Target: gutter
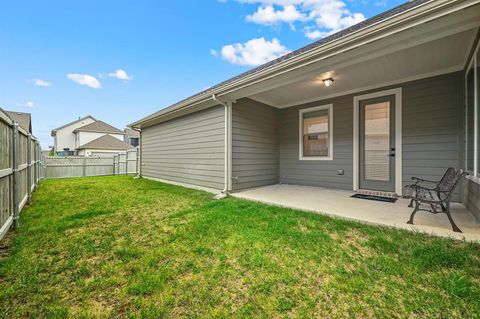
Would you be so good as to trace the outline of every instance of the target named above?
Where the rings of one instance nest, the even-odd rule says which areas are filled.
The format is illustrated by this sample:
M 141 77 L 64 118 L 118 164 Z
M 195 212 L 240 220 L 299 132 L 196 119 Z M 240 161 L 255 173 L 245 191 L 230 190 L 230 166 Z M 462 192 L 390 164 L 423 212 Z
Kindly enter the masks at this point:
M 211 99 L 224 107 L 225 113 L 224 117 L 225 117 L 224 154 L 224 188 L 221 193 L 228 196 L 228 192 L 232 190 L 232 135 L 232 105 L 235 101 L 223 101 L 219 100 L 215 94 L 212 94 Z

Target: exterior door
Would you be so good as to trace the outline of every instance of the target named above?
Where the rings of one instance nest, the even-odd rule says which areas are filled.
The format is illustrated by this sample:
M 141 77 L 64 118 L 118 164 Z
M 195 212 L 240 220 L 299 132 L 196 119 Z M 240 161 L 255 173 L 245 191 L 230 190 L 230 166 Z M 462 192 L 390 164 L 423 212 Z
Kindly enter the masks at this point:
M 360 101 L 360 114 L 359 118 L 360 122 L 359 149 L 360 168 L 359 185 L 361 189 L 391 192 L 395 191 L 395 106 L 395 95 L 388 96 L 370 99 Z

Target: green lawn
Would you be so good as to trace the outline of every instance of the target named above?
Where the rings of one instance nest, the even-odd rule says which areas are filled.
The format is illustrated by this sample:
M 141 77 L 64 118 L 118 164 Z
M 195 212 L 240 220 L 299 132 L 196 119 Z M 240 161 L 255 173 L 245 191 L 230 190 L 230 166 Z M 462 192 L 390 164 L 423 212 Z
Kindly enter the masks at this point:
M 30 206 L 21 214 L 21 226 L 18 232 L 12 232 L 7 239 L 9 246 L 0 259 L 0 318 L 103 318 L 143 318 L 268 317 L 385 318 L 389 317 L 478 318 L 480 314 L 480 245 L 436 238 L 424 235 L 364 225 L 313 214 L 230 198 L 215 202 L 210 194 L 132 177 L 100 177 L 43 181 Z

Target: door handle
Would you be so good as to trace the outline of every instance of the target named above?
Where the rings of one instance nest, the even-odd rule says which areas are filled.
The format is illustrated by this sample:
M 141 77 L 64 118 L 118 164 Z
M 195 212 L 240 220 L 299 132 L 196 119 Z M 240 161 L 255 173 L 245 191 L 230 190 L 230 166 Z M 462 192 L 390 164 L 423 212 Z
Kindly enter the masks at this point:
M 391 157 L 395 157 L 395 151 L 390 151 L 390 153 L 386 156 Z

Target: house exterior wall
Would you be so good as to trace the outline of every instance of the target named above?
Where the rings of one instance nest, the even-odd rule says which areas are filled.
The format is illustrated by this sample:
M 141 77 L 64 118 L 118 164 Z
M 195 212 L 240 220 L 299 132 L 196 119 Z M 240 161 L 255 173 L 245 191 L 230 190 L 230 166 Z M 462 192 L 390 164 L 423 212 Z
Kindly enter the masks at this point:
M 234 104 L 232 110 L 232 186 L 233 190 L 239 190 L 247 188 L 269 185 L 278 183 L 279 179 L 279 157 L 278 130 L 277 126 L 278 120 L 278 110 L 270 106 L 248 99 L 241 99 Z
M 463 201 L 465 205 L 469 210 L 475 218 L 477 223 L 480 223 L 480 187 L 479 180 L 474 181 L 467 179 L 464 183 L 464 194 Z
M 95 122 L 96 121 L 89 117 L 87 118 L 76 122 L 70 125 L 60 129 L 56 133 L 54 139 L 54 147 L 55 152 L 61 152 L 64 148 L 68 148 L 73 151 L 76 147 L 76 140 L 75 133 L 72 132 L 78 128 Z
M 96 132 L 92 132 L 80 131 L 76 133 L 76 145 L 75 149 L 87 143 L 103 136 L 107 134 L 107 133 Z M 124 140 L 124 135 L 122 134 L 108 134 L 122 141 Z
M 141 174 L 145 177 L 166 180 L 178 183 L 183 183 L 220 190 L 224 189 L 224 178 L 225 168 L 224 164 L 225 152 L 225 111 L 223 106 L 218 106 L 170 120 L 153 126 L 142 129 L 141 138 Z
M 433 180 L 440 179 L 448 166 L 462 167 L 463 138 L 462 109 L 462 74 L 458 72 L 406 83 L 390 87 L 380 88 L 372 91 L 362 92 L 306 104 L 285 109 L 279 111 L 280 176 L 279 180 L 283 183 L 316 186 L 352 190 L 353 186 L 353 100 L 354 96 L 398 87 L 402 87 L 403 121 L 403 185 L 409 184 L 411 176 L 416 176 Z M 299 109 L 329 104 L 333 104 L 333 123 L 334 133 L 333 160 L 317 161 L 299 161 Z M 337 175 L 337 170 L 344 170 L 344 175 Z M 455 200 L 460 199 L 457 193 Z

